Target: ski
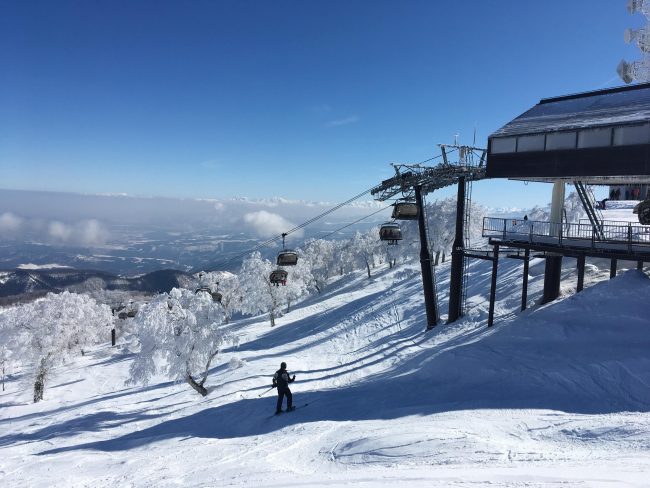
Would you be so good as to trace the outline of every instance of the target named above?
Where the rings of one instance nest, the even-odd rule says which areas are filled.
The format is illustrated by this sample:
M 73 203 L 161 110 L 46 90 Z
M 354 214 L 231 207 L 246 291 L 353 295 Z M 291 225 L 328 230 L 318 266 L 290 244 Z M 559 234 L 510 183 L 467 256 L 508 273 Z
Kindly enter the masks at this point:
M 298 406 L 294 406 L 293 409 L 289 411 L 285 411 L 285 413 L 289 413 L 295 410 L 303 408 L 309 405 L 309 403 L 306 403 Z
M 298 409 L 301 409 L 309 405 L 309 403 L 304 403 L 304 404 L 296 406 L 294 406 L 292 410 L 283 410 L 281 413 L 283 414 L 290 413 Z M 272 418 L 280 416 L 282 414 L 274 414 L 269 417 L 270 418 Z

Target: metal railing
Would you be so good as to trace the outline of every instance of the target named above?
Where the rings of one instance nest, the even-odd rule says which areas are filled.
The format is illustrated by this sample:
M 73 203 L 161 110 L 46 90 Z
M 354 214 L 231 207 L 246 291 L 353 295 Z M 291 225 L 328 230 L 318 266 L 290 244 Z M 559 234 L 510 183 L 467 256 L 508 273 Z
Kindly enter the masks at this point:
M 589 223 L 565 223 L 484 217 L 482 232 L 483 237 L 493 237 L 500 238 L 506 241 L 548 243 L 596 247 L 604 247 L 608 244 L 634 246 L 641 245 L 650 246 L 650 226 L 634 225 L 630 222 L 612 223 L 605 221 L 600 229 Z
M 641 225 L 639 224 L 628 221 L 609 220 L 605 220 L 604 219 L 603 224 L 608 225 L 614 225 L 627 226 L 631 224 L 632 225 Z M 590 220 L 585 218 L 579 219 L 578 223 L 586 225 L 591 225 Z

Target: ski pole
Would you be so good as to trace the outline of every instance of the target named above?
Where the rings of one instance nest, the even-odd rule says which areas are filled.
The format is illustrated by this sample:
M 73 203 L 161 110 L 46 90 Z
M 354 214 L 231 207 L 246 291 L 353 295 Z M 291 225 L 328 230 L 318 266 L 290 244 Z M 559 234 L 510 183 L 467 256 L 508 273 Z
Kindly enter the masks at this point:
M 257 396 L 260 397 L 267 393 L 275 388 L 276 387 L 271 387 L 270 389 L 265 391 L 259 395 Z

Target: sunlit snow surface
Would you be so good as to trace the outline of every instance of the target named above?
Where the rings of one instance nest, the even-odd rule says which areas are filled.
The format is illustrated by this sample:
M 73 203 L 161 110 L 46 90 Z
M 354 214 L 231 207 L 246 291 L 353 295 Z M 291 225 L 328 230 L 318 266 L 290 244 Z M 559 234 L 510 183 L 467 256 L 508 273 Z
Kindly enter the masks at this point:
M 491 263 L 475 261 L 470 265 L 469 314 L 456 324 L 443 325 L 447 306 L 448 262 L 438 268 L 443 321 L 426 334 L 419 271 L 416 264 L 377 269 L 369 281 L 363 272 L 337 280 L 322 294 L 299 304 L 271 329 L 265 317 L 234 322 L 231 328 L 241 336 L 239 349 L 223 351 L 208 382 L 211 392 L 205 400 L 185 385 L 155 379 L 148 387 L 125 387 L 131 357 L 124 336 L 119 348 L 101 347 L 60 371 L 45 393 L 45 401 L 33 405 L 14 376 L 0 396 L 0 478 L 2 487 L 108 486 L 297 487 L 365 486 L 468 487 L 649 486 L 650 454 L 650 278 L 633 270 L 608 281 L 608 267 L 587 266 L 586 290 L 573 297 L 575 260 L 566 260 L 561 301 L 517 315 L 520 303 L 521 262 L 505 259 L 500 262 L 495 328 L 485 327 Z M 275 418 L 275 395 L 267 391 L 273 373 L 284 359 L 297 378 L 293 386 L 295 405 L 310 405 Z M 543 277 L 543 260 L 533 260 L 530 270 L 529 306 L 539 299 Z

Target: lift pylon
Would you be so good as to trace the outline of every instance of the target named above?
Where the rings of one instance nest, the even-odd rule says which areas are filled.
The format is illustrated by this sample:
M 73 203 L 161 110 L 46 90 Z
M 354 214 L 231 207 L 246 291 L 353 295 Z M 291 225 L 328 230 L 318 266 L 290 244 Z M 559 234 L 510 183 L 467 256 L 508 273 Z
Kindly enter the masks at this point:
M 438 318 L 437 298 L 433 285 L 431 264 L 422 198 L 426 194 L 451 185 L 475 181 L 486 178 L 484 161 L 487 150 L 471 146 L 439 144 L 443 162 L 435 166 L 393 164 L 396 174 L 371 190 L 371 194 L 379 201 L 383 201 L 393 198 L 398 195 L 405 199 L 416 199 L 419 209 L 419 224 L 421 247 L 421 253 L 420 257 L 427 318 L 427 331 L 437 324 Z M 458 151 L 458 163 L 450 163 L 449 156 Z M 462 278 L 458 286 L 462 295 Z M 461 213 L 461 228 L 463 216 Z

